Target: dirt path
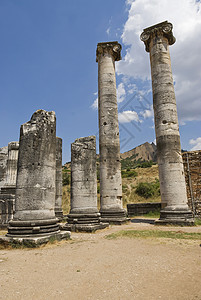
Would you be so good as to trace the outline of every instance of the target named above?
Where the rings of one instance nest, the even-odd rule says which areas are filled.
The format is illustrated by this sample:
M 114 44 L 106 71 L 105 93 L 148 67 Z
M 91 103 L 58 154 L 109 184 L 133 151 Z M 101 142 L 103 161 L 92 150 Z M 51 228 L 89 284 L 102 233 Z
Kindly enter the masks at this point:
M 122 229 L 159 229 L 152 225 L 144 223 L 132 223 L 127 225 L 117 226 L 92 234 L 72 233 L 72 241 L 67 241 L 33 250 L 0 250 L 0 299 L 7 300 L 19 300 L 73 299 L 113 300 L 136 299 L 157 299 L 186 300 L 201 299 L 201 241 L 192 241 L 161 239 L 136 239 L 122 238 L 110 240 L 104 238 L 104 236 Z M 201 226 L 194 228 L 182 227 L 181 231 L 194 232 L 201 232 Z M 170 227 L 159 227 L 160 230 L 178 230 L 178 228 Z

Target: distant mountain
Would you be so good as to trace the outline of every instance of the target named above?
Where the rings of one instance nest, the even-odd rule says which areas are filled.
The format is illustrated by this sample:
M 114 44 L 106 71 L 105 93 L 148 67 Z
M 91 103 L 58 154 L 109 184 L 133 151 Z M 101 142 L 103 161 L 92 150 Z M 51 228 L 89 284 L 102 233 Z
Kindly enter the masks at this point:
M 152 161 L 156 162 L 157 158 L 156 153 L 156 146 L 154 143 L 150 143 L 146 142 L 145 143 L 138 146 L 128 151 L 121 154 L 121 159 L 126 159 L 133 160 L 149 161 L 153 160 Z
M 146 142 L 145 143 L 134 148 L 128 151 L 121 154 L 121 162 L 126 162 L 126 166 L 130 164 L 131 167 L 140 163 L 144 161 L 151 161 L 156 162 L 157 160 L 156 150 L 156 146 L 154 143 L 150 143 Z M 70 169 L 71 164 L 72 163 L 68 162 L 63 166 L 67 169 Z M 97 153 L 97 164 L 99 160 L 99 155 Z

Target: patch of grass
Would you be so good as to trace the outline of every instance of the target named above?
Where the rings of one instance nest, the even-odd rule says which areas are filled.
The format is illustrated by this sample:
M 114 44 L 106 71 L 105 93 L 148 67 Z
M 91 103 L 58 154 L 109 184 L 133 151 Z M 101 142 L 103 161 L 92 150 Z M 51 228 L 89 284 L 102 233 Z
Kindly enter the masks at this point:
M 201 219 L 199 218 L 195 218 L 195 226 L 201 226 Z
M 143 217 L 148 218 L 159 218 L 160 216 L 160 210 L 154 210 L 156 211 L 151 211 L 148 213 L 143 215 Z
M 150 230 L 141 230 L 143 231 L 137 230 L 123 230 L 116 233 L 113 233 L 106 236 L 105 238 L 109 239 L 126 238 L 165 238 L 176 239 L 195 240 L 201 240 L 201 233 L 188 233 L 180 231 L 170 231 Z

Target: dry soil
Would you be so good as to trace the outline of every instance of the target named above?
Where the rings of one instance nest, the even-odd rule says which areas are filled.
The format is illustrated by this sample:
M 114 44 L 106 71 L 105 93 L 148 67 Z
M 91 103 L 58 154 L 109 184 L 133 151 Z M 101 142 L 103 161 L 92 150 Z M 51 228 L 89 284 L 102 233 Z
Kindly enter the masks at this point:
M 19 300 L 73 299 L 115 300 L 134 299 L 147 300 L 145 299 L 201 300 L 201 241 L 194 241 L 162 239 L 121 238 L 109 240 L 104 237 L 109 234 L 124 229 L 146 229 L 179 230 L 191 232 L 201 232 L 201 227 L 181 227 L 158 227 L 145 223 L 143 219 L 138 223 L 132 223 L 121 226 L 114 226 L 94 234 L 78 233 L 72 233 L 72 239 L 43 247 L 34 249 L 0 250 L 0 299 L 7 300 Z

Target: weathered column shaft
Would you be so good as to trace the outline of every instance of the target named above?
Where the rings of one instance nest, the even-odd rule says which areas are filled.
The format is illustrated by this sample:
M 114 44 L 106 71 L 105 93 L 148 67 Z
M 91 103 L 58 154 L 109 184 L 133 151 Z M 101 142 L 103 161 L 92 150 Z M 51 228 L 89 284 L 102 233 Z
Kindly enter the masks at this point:
M 18 166 L 16 190 L 16 209 L 13 220 L 9 224 L 8 231 L 10 235 L 37 234 L 44 234 L 54 232 L 58 230 L 58 226 L 54 211 L 55 203 L 55 184 L 56 162 L 56 118 L 54 112 L 47 112 L 43 110 L 38 110 L 33 115 L 30 121 L 21 126 L 20 135 Z
M 7 169 L 7 180 L 6 185 L 12 186 L 16 186 L 17 168 L 18 155 L 19 147 L 19 142 L 10 142 L 8 145 L 8 152 Z
M 0 201 L 2 202 L 1 204 L 1 208 L 4 216 L 2 220 L 0 223 L 7 224 L 13 218 L 13 214 L 15 209 L 15 198 L 16 186 L 17 166 L 18 156 L 19 146 L 19 142 L 10 142 L 8 145 L 6 168 L 6 179 L 5 184 L 1 189 Z
M 100 214 L 97 208 L 97 185 L 96 162 L 96 136 L 90 136 L 77 139 L 71 145 L 71 208 L 70 213 L 68 216 L 68 222 L 64 228 L 72 231 L 93 231 L 107 227 L 110 224 L 104 224 L 100 223 Z
M 115 62 L 115 60 L 121 60 L 121 45 L 117 42 L 110 42 L 106 43 L 99 43 L 97 46 L 98 78 L 98 87 L 99 131 L 99 141 L 100 163 L 100 186 L 101 216 L 104 217 L 105 213 L 115 214 L 122 213 L 122 216 L 125 216 L 125 211 L 123 210 L 122 199 L 122 185 L 121 172 L 120 151 L 119 134 L 118 115 L 116 91 Z
M 58 137 L 56 137 L 56 184 L 55 203 L 55 216 L 60 219 L 64 218 L 63 217 L 62 204 L 62 139 Z
M 0 148 L 0 189 L 5 185 L 6 181 L 6 177 L 7 165 L 8 152 L 8 148 L 7 146 L 5 147 Z
M 151 72 L 152 78 L 153 100 L 157 149 L 157 153 L 159 169 L 160 188 L 161 192 L 162 208 L 168 211 L 188 211 L 187 199 L 184 172 L 181 152 L 179 128 L 178 121 L 176 103 L 169 50 L 169 45 L 172 45 L 176 41 L 172 33 L 172 25 L 166 21 L 148 28 L 141 34 L 141 40 L 144 41 L 146 47 L 146 51 L 150 52 Z
M 76 139 L 74 143 L 71 144 L 71 213 L 98 213 L 97 206 L 97 190 L 96 167 L 96 143 L 95 136 L 91 136 L 84 138 Z

